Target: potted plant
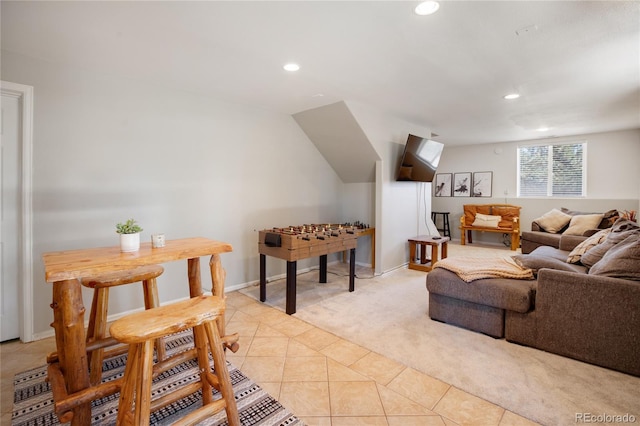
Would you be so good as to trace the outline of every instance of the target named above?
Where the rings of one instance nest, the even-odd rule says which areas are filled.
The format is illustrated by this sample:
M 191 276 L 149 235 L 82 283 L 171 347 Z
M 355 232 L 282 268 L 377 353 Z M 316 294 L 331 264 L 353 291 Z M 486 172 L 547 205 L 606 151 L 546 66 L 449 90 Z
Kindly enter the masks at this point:
M 122 252 L 134 252 L 139 250 L 140 244 L 140 234 L 143 229 L 138 225 L 134 219 L 130 219 L 123 223 L 118 223 L 116 226 L 116 231 L 120 236 L 120 246 Z

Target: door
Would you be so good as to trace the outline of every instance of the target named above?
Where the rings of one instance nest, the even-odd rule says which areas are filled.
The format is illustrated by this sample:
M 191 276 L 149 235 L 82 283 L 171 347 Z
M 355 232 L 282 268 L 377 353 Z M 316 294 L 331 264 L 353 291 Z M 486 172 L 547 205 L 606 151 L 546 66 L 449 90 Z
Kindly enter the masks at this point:
M 20 219 L 20 161 L 19 156 L 21 120 L 21 106 L 19 97 L 2 94 L 0 117 L 0 176 L 1 182 L 0 215 L 1 222 L 0 231 L 0 341 L 18 338 L 20 333 L 19 302 L 19 263 L 20 246 L 19 241 Z

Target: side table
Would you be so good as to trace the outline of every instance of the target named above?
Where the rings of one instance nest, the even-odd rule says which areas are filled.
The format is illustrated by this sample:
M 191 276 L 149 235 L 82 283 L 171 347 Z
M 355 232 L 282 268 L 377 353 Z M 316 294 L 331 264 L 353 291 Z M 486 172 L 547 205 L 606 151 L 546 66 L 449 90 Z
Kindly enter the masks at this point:
M 447 252 L 449 237 L 425 236 L 417 236 L 408 240 L 409 244 L 409 259 L 408 268 L 411 269 L 427 272 L 431 271 L 434 265 L 438 260 L 439 247 L 441 246 L 441 259 L 447 258 Z M 431 255 L 430 259 L 427 259 L 427 246 L 431 246 Z M 417 260 L 416 255 L 418 251 L 418 245 L 420 248 L 419 252 L 420 256 Z

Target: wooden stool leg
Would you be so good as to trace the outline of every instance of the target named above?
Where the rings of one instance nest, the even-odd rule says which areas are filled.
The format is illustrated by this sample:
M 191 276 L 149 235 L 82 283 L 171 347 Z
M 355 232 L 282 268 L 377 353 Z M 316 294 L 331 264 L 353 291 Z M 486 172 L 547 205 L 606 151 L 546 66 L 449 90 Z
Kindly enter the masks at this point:
M 150 421 L 151 395 L 151 390 L 153 374 L 153 349 L 154 341 L 148 340 L 141 344 L 142 351 L 138 358 L 140 367 L 137 372 L 138 377 L 136 383 L 135 412 L 135 425 L 142 426 L 148 426 Z
M 160 306 L 157 287 L 157 281 L 155 277 L 151 279 L 142 281 L 143 287 L 144 301 L 145 305 L 145 309 L 149 309 L 154 308 Z M 158 362 L 163 361 L 166 357 L 166 353 L 165 346 L 163 338 L 160 338 L 155 341 L 157 360 Z
M 97 311 L 98 305 L 98 291 L 94 291 L 93 294 L 88 326 L 86 336 L 86 341 L 89 342 L 94 340 L 95 322 L 95 315 Z
M 239 416 L 229 373 L 226 362 L 223 343 L 218 333 L 217 327 L 211 321 L 204 324 L 211 349 L 214 365 L 215 372 L 219 382 L 220 392 L 226 403 L 226 408 L 227 420 L 230 426 L 240 426 Z
M 444 223 L 443 222 L 444 232 L 444 236 L 449 237 L 451 237 L 450 226 L 449 222 L 449 218 L 448 213 L 444 213 L 443 215 L 443 219 Z
M 417 243 L 409 242 L 409 263 L 415 263 L 416 259 L 416 253 Z
M 107 318 L 108 312 L 109 288 L 96 288 L 94 294 L 88 332 L 87 343 L 96 340 L 100 340 L 106 337 Z M 101 384 L 102 379 L 102 369 L 103 365 L 104 349 L 100 348 L 91 352 L 90 357 L 90 384 L 95 385 Z
M 140 352 L 143 346 L 139 344 L 130 344 L 127 360 L 125 367 L 123 386 L 122 386 L 119 400 L 117 420 L 116 422 L 118 425 L 133 424 L 134 392 L 137 386 L 138 369 Z
M 203 326 L 197 326 L 193 328 L 194 338 L 194 343 L 196 347 L 197 357 L 202 385 L 202 391 L 203 405 L 210 404 L 213 400 L 212 387 L 207 378 L 207 374 L 211 368 L 209 361 L 207 341 L 207 336 Z M 215 348 L 210 348 L 213 353 Z
M 226 272 L 222 266 L 221 260 L 219 255 L 216 254 L 211 256 L 209 264 L 212 282 L 212 295 L 217 296 L 223 299 L 225 298 L 224 291 Z M 225 336 L 226 317 L 223 312 L 216 320 L 220 336 Z

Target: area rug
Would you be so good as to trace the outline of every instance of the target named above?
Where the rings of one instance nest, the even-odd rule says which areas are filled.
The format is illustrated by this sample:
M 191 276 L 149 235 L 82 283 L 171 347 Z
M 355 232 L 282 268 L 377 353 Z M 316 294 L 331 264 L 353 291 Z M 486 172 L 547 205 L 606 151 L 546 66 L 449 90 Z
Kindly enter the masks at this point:
M 450 325 L 431 320 L 428 315 L 428 294 L 425 283 L 426 273 L 402 268 L 377 276 L 357 280 L 354 293 L 347 292 L 347 279 L 343 264 L 331 264 L 330 268 L 333 272 L 327 284 L 318 284 L 316 271 L 298 276 L 298 303 L 296 317 L 368 349 L 392 359 L 543 425 L 574 425 L 581 413 L 616 415 L 629 414 L 640 420 L 640 378 L 621 373 L 528 347 L 522 346 Z M 490 257 L 512 255 L 509 250 L 492 250 L 449 244 L 449 256 L 473 255 Z M 268 285 L 267 302 L 277 309 L 284 308 L 284 280 L 277 280 Z M 257 288 L 247 288 L 240 291 L 257 299 Z M 363 271 L 357 275 L 363 278 L 368 275 Z
M 228 363 L 229 371 L 242 425 L 278 426 L 294 426 L 304 425 L 301 421 L 232 364 Z M 17 374 L 14 380 L 14 405 L 12 419 L 12 426 L 35 425 L 59 425 L 58 419 L 53 412 L 53 400 L 50 385 L 46 380 L 47 366 L 43 366 Z M 197 360 L 191 360 L 166 371 L 154 380 L 152 390 L 154 396 L 178 386 L 199 380 Z M 151 414 L 150 422 L 154 425 L 170 424 L 202 405 L 201 393 L 197 392 Z M 115 425 L 119 393 L 92 402 L 92 425 Z M 166 337 L 167 355 L 178 353 L 193 347 L 193 338 L 190 330 Z M 111 381 L 123 376 L 127 355 L 122 355 L 104 360 L 103 381 Z M 228 425 L 224 411 L 200 423 L 202 425 Z M 214 398 L 218 398 L 217 391 L 214 390 Z

